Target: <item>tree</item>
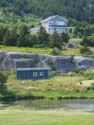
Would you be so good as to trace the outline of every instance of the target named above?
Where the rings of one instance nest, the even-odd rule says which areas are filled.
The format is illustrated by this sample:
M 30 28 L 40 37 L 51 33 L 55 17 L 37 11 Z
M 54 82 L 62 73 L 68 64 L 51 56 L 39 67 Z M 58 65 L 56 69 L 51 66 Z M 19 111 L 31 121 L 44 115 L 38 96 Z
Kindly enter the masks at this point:
M 49 45 L 49 35 L 46 31 L 45 28 L 41 27 L 40 30 L 41 31 L 37 34 L 38 38 L 38 42 L 39 40 L 38 44 L 44 47 L 48 47 Z
M 68 33 L 63 32 L 61 35 L 61 37 L 62 45 L 64 43 L 68 43 L 70 38 L 68 34 Z
M 83 54 L 87 54 L 91 53 L 90 47 L 89 49 L 87 45 L 88 44 L 84 44 L 84 46 L 80 49 L 80 53 Z
M 82 45 L 84 46 L 86 44 L 87 46 L 89 41 L 87 36 L 85 36 L 82 41 L 81 44 Z
M 62 43 L 59 35 L 55 32 L 55 33 L 50 36 L 50 43 L 52 48 L 56 47 L 60 49 L 62 49 Z
M 90 46 L 94 47 L 94 37 L 92 36 L 89 37 L 85 36 L 82 41 L 81 44 L 81 45 L 85 46 L 83 45 L 87 44 L 87 46 Z
M 7 29 L 6 33 L 3 39 L 3 45 L 10 46 L 16 46 L 18 37 L 17 33 L 15 29 Z
M 37 35 L 33 35 L 29 34 L 28 42 L 28 46 L 31 47 L 35 46 L 35 44 L 36 46 L 38 42 Z
M 85 37 L 86 36 L 90 36 L 92 34 L 91 29 L 91 27 L 90 26 L 86 26 L 84 32 Z
M 29 46 L 28 43 L 29 34 L 29 30 L 27 26 L 25 25 L 21 25 L 20 31 L 18 39 L 17 46 L 21 47 L 25 47 Z
M 6 84 L 7 77 L 4 73 L 0 72 L 0 93 L 4 94 L 6 91 L 7 90 L 6 87 L 5 82 Z
M 94 47 L 94 36 L 90 36 L 88 39 L 88 44 L 87 42 L 88 46 L 90 46 Z
M 0 24 L 0 44 L 4 43 L 3 42 L 4 37 L 6 33 L 7 28 L 4 24 Z

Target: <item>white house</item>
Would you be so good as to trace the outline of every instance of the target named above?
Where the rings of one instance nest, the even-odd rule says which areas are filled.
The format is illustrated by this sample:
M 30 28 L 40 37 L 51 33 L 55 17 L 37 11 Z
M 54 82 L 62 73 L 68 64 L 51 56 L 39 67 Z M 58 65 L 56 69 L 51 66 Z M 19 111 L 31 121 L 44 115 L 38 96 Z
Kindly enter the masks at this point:
M 54 32 L 58 32 L 56 33 L 61 34 L 63 32 L 69 32 L 71 29 L 73 32 L 74 27 L 68 27 L 67 22 L 68 24 L 68 20 L 65 18 L 58 15 L 54 15 L 56 16 L 51 16 L 41 21 L 41 26 L 38 27 L 33 28 L 31 29 L 30 30 L 32 34 L 35 34 L 40 31 L 40 28 L 42 25 L 42 28 L 43 26 L 48 34 L 53 34 Z

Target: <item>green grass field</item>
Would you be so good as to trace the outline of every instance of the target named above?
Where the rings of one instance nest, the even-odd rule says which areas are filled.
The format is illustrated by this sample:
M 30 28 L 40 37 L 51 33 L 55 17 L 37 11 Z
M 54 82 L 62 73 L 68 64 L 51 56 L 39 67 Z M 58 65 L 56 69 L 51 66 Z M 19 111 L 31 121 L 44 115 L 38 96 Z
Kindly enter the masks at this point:
M 41 54 L 47 54 L 51 55 L 52 53 L 52 48 L 37 48 L 23 47 L 16 47 L 4 46 L 0 46 L 0 50 L 2 51 L 13 52 L 22 52 L 26 53 L 24 52 L 28 53 Z M 88 55 L 82 54 L 80 52 L 80 48 L 78 47 L 79 48 L 66 49 L 66 47 L 63 47 L 65 48 L 61 51 L 61 55 L 66 55 L 67 56 L 72 55 L 79 56 L 77 55 L 88 56 L 94 56 L 94 47 L 90 47 L 90 49 L 92 52 L 92 53 Z
M 53 49 L 51 48 L 46 48 L 48 47 L 44 48 L 37 48 L 23 47 L 19 47 L 5 46 L 0 45 L 0 50 L 4 51 L 13 52 L 25 52 L 29 53 L 42 54 L 51 54 Z M 68 50 L 66 46 L 61 47 L 63 48 L 61 52 L 61 55 L 83 55 L 80 53 L 80 49 L 81 47 L 80 46 L 75 48 L 69 49 L 68 47 Z M 78 38 L 72 38 L 71 37 L 70 42 L 76 43 L 80 43 L 82 39 Z M 90 47 L 90 50 L 93 52 L 89 55 L 91 56 L 94 56 L 94 47 Z
M 50 111 L 52 110 L 42 111 L 34 111 L 27 109 L 3 109 L 5 110 L 0 110 L 0 125 L 94 125 L 94 113 L 87 112 L 83 111 L 66 111 L 60 110 L 58 111 L 54 110 Z
M 39 80 L 35 81 L 29 80 L 25 81 L 25 84 L 22 84 L 22 80 L 17 80 L 15 76 L 15 74 L 11 73 L 13 74 L 10 74 L 8 79 L 6 83 L 7 89 L 7 90 L 12 93 L 9 95 L 6 94 L 5 97 L 7 98 L 8 96 L 13 97 L 11 96 L 18 98 L 32 98 L 37 99 L 35 98 L 48 99 L 54 99 L 71 98 L 84 98 L 82 97 L 89 98 L 94 98 L 94 90 L 89 88 L 92 84 L 94 81 L 94 80 L 93 80 L 89 80 L 87 79 L 89 78 L 90 75 L 90 79 L 92 75 L 92 79 L 94 78 L 94 75 L 91 73 L 90 72 L 88 77 L 88 75 L 86 73 L 83 75 L 84 76 L 73 73 L 65 74 L 62 76 L 56 76 L 49 78 L 51 79 L 43 80 Z M 85 84 L 87 80 L 88 80 L 88 85 L 87 87 Z M 82 84 L 79 83 L 82 82 Z M 87 89 L 88 88 L 90 89 Z

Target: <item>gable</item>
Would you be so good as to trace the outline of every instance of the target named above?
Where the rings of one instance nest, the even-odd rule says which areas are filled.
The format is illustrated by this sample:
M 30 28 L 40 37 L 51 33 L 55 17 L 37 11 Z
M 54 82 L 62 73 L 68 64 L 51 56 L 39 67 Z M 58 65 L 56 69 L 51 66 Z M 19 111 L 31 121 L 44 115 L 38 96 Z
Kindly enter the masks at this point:
M 56 16 L 52 19 L 48 21 L 56 21 L 65 22 L 66 24 L 67 20 L 59 16 Z
M 54 15 L 56 16 L 51 16 L 41 21 L 41 23 L 51 21 L 63 21 L 67 23 L 68 22 L 67 19 L 60 16 L 58 15 Z

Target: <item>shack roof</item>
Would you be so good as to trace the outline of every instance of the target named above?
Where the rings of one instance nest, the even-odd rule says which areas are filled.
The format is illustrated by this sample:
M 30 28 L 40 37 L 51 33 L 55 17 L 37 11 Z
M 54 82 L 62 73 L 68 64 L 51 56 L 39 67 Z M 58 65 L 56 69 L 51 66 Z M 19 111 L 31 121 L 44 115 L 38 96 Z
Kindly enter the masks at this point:
M 47 67 L 43 67 L 45 68 L 17 68 L 16 71 L 22 71 L 35 70 L 51 70 L 51 68 Z

